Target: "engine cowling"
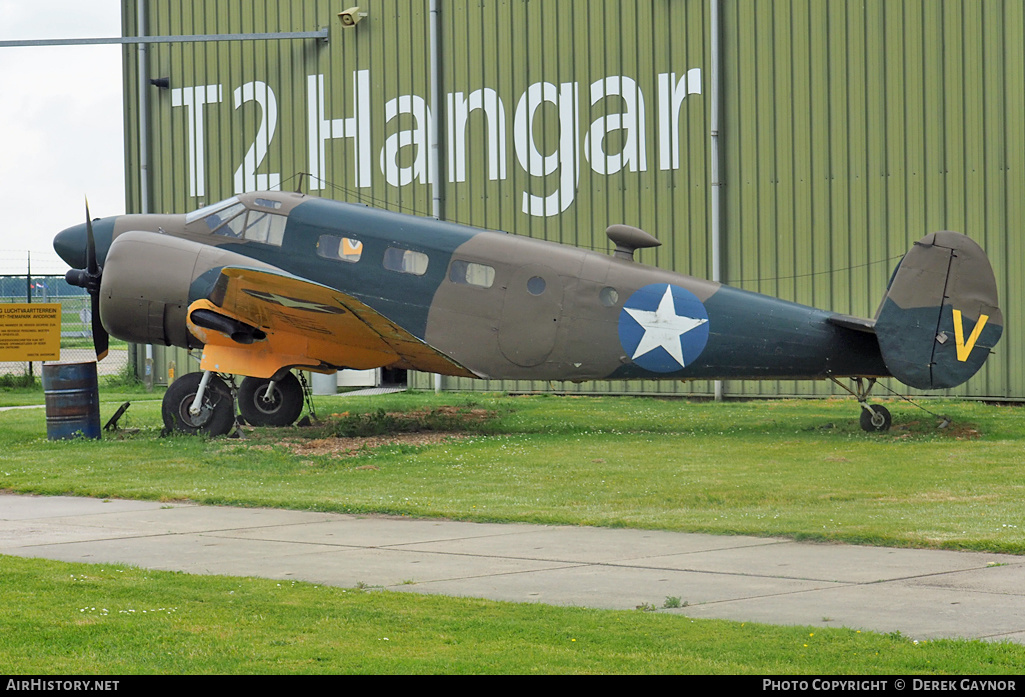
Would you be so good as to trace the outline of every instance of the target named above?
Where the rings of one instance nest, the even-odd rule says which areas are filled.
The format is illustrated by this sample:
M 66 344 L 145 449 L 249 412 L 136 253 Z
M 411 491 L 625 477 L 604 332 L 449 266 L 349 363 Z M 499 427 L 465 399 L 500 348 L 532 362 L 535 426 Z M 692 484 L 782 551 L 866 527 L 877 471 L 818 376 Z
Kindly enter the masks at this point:
M 228 250 L 160 233 L 137 231 L 128 231 L 117 235 L 111 245 L 104 264 L 100 292 L 100 318 L 104 327 L 111 335 L 123 340 L 136 343 L 173 345 L 185 348 L 199 348 L 203 344 L 189 332 L 186 325 L 187 308 L 195 300 L 207 296 L 212 289 L 220 268 L 227 266 L 240 266 L 274 269 L 275 267 Z

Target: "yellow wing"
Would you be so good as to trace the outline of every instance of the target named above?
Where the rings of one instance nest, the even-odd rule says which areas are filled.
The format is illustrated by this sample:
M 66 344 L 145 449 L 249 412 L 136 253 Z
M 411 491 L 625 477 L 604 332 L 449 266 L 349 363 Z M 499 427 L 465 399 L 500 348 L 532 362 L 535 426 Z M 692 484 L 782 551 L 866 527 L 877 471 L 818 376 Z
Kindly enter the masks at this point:
M 224 267 L 210 298 L 194 301 L 188 311 L 189 331 L 205 344 L 201 369 L 264 378 L 270 377 L 282 368 L 295 366 L 325 372 L 338 368 L 366 369 L 384 366 L 467 377 L 476 375 L 359 300 L 338 290 L 284 273 L 238 267 Z M 250 343 L 240 343 L 227 332 L 212 328 L 207 320 L 199 327 L 192 315 L 198 310 L 205 310 L 254 328 L 256 339 Z

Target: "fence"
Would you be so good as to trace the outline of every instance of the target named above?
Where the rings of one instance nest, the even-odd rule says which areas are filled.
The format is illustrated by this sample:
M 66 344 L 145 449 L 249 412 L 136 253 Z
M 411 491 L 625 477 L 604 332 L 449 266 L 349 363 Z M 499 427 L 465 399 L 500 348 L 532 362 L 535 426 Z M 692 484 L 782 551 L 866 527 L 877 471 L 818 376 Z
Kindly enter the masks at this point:
M 86 362 L 96 360 L 96 354 L 92 344 L 91 313 L 91 300 L 86 290 L 68 285 L 62 274 L 53 273 L 59 264 L 55 262 L 42 263 L 43 273 L 33 274 L 29 257 L 23 253 L 3 253 L 3 272 L 0 276 L 0 303 L 61 303 L 61 342 L 60 361 L 65 362 Z M 99 375 L 110 375 L 122 373 L 130 365 L 129 348 L 125 342 L 111 339 L 109 355 L 98 365 Z M 31 376 L 40 376 L 42 371 L 41 362 L 0 362 L 0 375 Z M 18 255 L 24 259 L 20 273 L 12 272 Z

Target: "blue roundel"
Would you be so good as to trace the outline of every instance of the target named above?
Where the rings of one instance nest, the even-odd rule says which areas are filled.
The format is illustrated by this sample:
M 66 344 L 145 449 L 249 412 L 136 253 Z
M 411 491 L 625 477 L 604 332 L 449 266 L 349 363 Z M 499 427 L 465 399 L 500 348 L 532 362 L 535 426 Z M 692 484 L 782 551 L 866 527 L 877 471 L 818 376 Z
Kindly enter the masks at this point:
M 619 318 L 618 330 L 621 345 L 635 364 L 649 371 L 664 373 L 679 371 L 696 360 L 705 347 L 709 336 L 708 315 L 704 306 L 694 294 L 680 286 L 658 283 L 639 288 L 625 303 Z

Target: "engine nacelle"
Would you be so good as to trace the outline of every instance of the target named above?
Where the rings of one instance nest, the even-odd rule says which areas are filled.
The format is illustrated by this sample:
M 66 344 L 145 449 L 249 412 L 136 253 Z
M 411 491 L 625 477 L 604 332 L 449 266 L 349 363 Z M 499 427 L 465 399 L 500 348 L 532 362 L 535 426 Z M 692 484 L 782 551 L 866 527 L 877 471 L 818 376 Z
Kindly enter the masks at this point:
M 154 232 L 128 231 L 117 235 L 111 245 L 103 265 L 100 293 L 100 318 L 104 327 L 112 336 L 130 342 L 179 346 L 185 348 L 197 348 L 203 345 L 187 330 L 186 319 L 188 307 L 194 300 L 208 296 L 221 268 L 228 266 L 275 269 L 270 265 L 225 249 Z

